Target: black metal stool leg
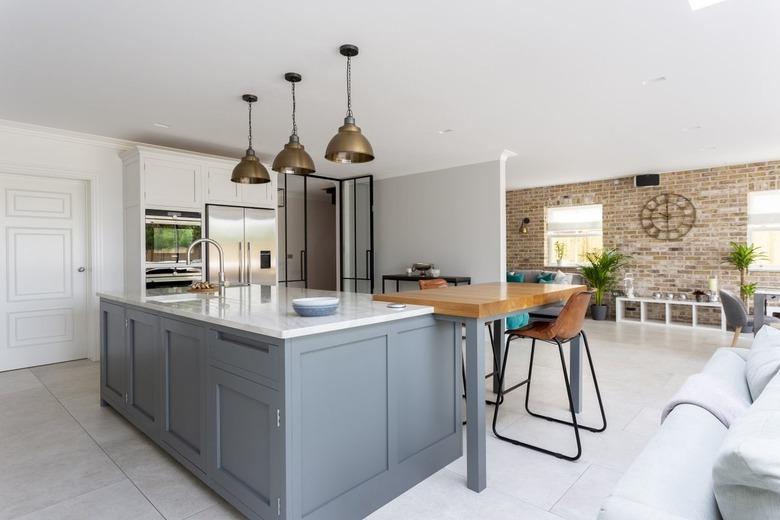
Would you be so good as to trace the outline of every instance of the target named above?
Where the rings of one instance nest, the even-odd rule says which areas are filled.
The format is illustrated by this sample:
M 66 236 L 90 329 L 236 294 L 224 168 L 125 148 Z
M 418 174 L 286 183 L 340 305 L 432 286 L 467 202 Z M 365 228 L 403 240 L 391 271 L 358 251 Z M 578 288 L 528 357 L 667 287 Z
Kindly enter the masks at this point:
M 582 447 L 573 404 L 573 399 L 564 356 L 562 344 L 557 340 L 555 340 L 558 347 L 560 359 L 566 385 L 567 394 L 574 432 L 577 445 L 577 454 L 572 456 L 557 452 L 533 445 L 499 434 L 496 427 L 498 413 L 504 392 L 503 385 L 504 378 L 506 374 L 506 359 L 508 358 L 509 348 L 505 354 L 505 358 L 499 378 L 499 401 L 494 412 L 492 427 L 493 432 L 496 437 L 507 442 L 566 460 L 574 461 L 580 458 L 582 451 Z M 531 362 L 529 366 L 529 378 L 525 381 L 530 385 L 530 381 L 532 374 L 533 358 L 535 346 L 535 340 L 532 345 Z M 528 396 L 528 387 L 525 394 Z

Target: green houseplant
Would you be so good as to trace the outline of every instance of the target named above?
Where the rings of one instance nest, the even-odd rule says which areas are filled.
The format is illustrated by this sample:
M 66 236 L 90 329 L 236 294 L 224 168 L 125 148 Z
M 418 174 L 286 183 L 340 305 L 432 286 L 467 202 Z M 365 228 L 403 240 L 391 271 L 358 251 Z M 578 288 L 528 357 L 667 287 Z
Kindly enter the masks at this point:
M 604 302 L 604 295 L 618 286 L 618 271 L 628 264 L 630 257 L 613 248 L 593 251 L 585 253 L 585 262 L 581 268 L 581 275 L 594 290 L 593 304 L 591 306 L 591 315 L 594 320 L 602 320 L 606 319 L 608 309 Z
M 734 242 L 730 243 L 731 250 L 725 260 L 732 265 L 738 270 L 740 278 L 740 295 L 747 306 L 749 299 L 754 293 L 756 288 L 756 283 L 747 283 L 747 274 L 751 265 L 759 260 L 766 259 L 769 257 L 759 247 L 753 244 L 745 244 Z
M 562 261 L 566 253 L 566 244 L 561 241 L 555 241 L 554 245 L 556 261 L 558 266 L 562 266 Z

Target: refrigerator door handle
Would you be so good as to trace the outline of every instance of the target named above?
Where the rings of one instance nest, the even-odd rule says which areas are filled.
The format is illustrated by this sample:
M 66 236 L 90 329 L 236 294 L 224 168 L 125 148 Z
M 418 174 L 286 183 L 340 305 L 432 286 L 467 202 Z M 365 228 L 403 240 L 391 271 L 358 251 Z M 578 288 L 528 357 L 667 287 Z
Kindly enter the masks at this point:
M 243 264 L 242 243 L 238 241 L 238 259 L 239 263 L 238 270 L 238 283 L 243 283 Z
M 246 277 L 247 283 L 252 284 L 251 258 L 251 243 L 247 241 L 246 248 Z

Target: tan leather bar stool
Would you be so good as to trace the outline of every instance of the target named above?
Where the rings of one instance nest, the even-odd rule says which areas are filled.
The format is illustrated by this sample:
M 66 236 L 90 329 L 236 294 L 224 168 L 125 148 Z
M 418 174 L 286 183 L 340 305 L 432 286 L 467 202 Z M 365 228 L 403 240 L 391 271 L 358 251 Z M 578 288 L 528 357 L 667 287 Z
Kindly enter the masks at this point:
M 607 421 L 590 351 L 586 335 L 582 329 L 584 320 L 591 297 L 590 292 L 581 292 L 571 296 L 557 317 L 554 321 L 538 321 L 520 329 L 507 331 L 506 349 L 499 377 L 499 393 L 497 397 L 492 424 L 493 431 L 497 438 L 521 446 L 567 460 L 576 460 L 581 456 L 582 448 L 579 431 L 583 429 L 593 432 L 602 432 L 606 429 Z M 532 416 L 573 427 L 577 446 L 576 455 L 568 455 L 530 444 L 499 434 L 496 427 L 500 407 L 503 403 L 506 394 L 524 385 L 526 386 L 525 409 Z M 535 350 L 537 340 L 557 345 L 564 377 L 569 405 L 570 421 L 547 416 L 533 412 L 529 406 L 529 400 Z M 571 388 L 563 349 L 563 345 L 568 343 L 578 336 L 582 336 L 589 365 L 593 380 L 602 420 L 602 427 L 591 427 L 578 424 L 574 408 Z M 504 385 L 511 341 L 516 338 L 528 338 L 532 339 L 529 367 L 527 379 L 505 390 Z

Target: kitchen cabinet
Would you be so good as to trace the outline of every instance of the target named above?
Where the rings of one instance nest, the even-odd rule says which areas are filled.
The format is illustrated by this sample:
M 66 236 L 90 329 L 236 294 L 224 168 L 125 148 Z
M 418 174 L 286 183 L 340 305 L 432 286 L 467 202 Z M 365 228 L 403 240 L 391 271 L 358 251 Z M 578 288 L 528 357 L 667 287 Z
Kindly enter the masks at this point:
M 202 471 L 205 471 L 205 399 L 206 377 L 205 373 L 206 337 L 206 328 L 194 324 L 163 317 L 161 321 L 162 339 L 162 389 L 161 440 Z
M 206 203 L 214 203 L 238 205 L 242 202 L 241 191 L 242 184 L 233 183 L 230 179 L 233 170 L 223 168 L 210 166 L 207 170 L 206 181 Z
M 271 182 L 263 184 L 240 184 L 240 195 L 242 205 L 247 206 L 270 208 L 276 208 L 276 196 L 277 174 L 269 170 L 269 174 L 271 178 Z
M 101 365 L 100 383 L 101 387 L 101 398 L 116 408 L 125 408 L 127 391 L 128 368 L 126 346 L 126 332 L 125 309 L 121 306 L 101 301 L 100 309 Z
M 147 205 L 161 206 L 165 208 L 191 208 L 200 209 L 203 203 L 202 192 L 201 166 L 197 162 L 178 159 L 161 159 L 151 157 L 143 159 L 143 174 L 144 200 Z
M 211 448 L 208 458 L 207 472 L 209 477 L 234 495 L 262 518 L 275 518 L 278 514 L 277 498 L 282 494 L 284 467 L 284 440 L 280 414 L 281 404 L 279 392 L 212 365 L 208 366 L 208 444 Z
M 126 340 L 126 354 L 128 363 L 127 412 L 134 417 L 136 424 L 151 436 L 155 437 L 159 433 L 160 383 L 159 371 L 160 365 L 160 337 L 159 320 L 157 316 L 133 309 L 128 309 L 125 314 L 127 331 Z

